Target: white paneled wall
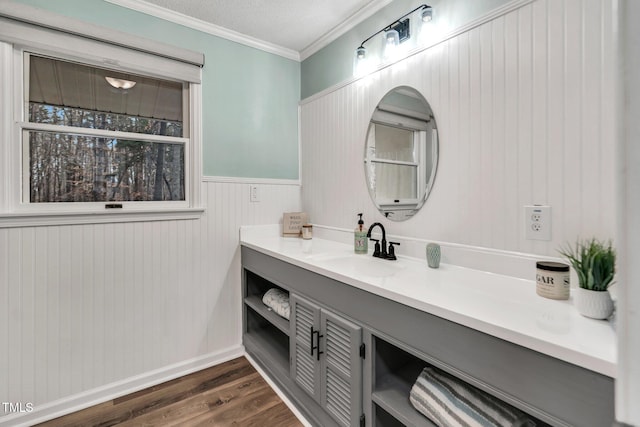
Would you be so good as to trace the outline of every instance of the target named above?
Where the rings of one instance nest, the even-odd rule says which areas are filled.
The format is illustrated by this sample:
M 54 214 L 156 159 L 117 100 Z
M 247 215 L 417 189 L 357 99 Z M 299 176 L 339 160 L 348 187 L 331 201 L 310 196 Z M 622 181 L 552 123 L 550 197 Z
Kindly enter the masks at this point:
M 620 105 L 624 106 L 618 120 L 623 126 L 619 155 L 623 166 L 619 170 L 620 209 L 618 226 L 620 235 L 618 281 L 622 285 L 618 297 L 618 320 L 617 329 L 619 346 L 618 367 L 619 374 L 616 383 L 616 413 L 618 420 L 633 426 L 640 426 L 640 366 L 638 362 L 640 358 L 640 170 L 640 143 L 640 120 L 640 82 L 637 77 L 640 73 L 640 28 L 638 24 L 640 17 L 640 2 L 633 0 L 619 1 L 621 49 L 621 58 L 618 77 L 618 89 L 625 89 Z
M 249 184 L 203 182 L 203 202 L 207 213 L 199 220 L 167 221 L 0 229 L 0 400 L 8 402 L 32 402 L 36 409 L 51 402 L 119 381 L 123 381 L 185 361 L 223 352 L 241 346 L 239 231 L 241 225 L 278 223 L 285 211 L 300 210 L 300 186 L 259 184 L 261 203 L 250 203 Z
M 365 212 L 365 222 L 382 221 L 391 234 L 515 251 L 557 256 L 557 249 L 562 243 L 582 237 L 614 238 L 615 229 L 615 145 L 613 71 L 614 62 L 613 1 L 604 0 L 538 0 L 493 19 L 362 79 L 303 101 L 301 109 L 303 205 L 314 223 L 345 228 L 355 227 L 358 212 Z M 402 223 L 390 223 L 373 208 L 365 183 L 363 162 L 364 146 L 369 119 L 376 105 L 386 92 L 399 85 L 413 86 L 423 93 L 435 112 L 440 138 L 440 158 L 435 184 L 428 202 L 414 218 Z M 552 206 L 552 242 L 531 241 L 524 238 L 523 205 L 547 204 Z

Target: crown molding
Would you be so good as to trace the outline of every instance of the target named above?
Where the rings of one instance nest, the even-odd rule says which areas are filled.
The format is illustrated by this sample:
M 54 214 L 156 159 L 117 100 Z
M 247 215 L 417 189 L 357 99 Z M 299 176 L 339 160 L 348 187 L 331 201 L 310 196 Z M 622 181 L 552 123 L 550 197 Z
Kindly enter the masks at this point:
M 146 14 L 196 30 L 222 38 L 241 44 L 296 61 L 300 61 L 300 55 L 297 51 L 290 49 L 233 31 L 220 26 L 203 21 L 147 2 L 143 0 L 104 0 L 110 3 Z
M 369 3 L 357 11 L 344 21 L 320 38 L 308 46 L 300 52 L 300 60 L 303 61 L 331 43 L 362 22 L 370 17 L 392 2 L 392 0 L 374 0 Z

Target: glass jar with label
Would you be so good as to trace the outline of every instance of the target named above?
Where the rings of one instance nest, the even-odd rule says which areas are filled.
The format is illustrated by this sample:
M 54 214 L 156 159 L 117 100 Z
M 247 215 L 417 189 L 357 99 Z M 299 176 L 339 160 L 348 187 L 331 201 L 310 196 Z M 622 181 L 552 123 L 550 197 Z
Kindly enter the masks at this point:
M 536 293 L 541 296 L 552 299 L 565 300 L 569 298 L 570 292 L 570 269 L 568 265 L 555 262 L 540 261 L 536 263 Z
M 312 225 L 310 224 L 304 224 L 302 227 L 302 238 L 306 240 L 312 239 Z

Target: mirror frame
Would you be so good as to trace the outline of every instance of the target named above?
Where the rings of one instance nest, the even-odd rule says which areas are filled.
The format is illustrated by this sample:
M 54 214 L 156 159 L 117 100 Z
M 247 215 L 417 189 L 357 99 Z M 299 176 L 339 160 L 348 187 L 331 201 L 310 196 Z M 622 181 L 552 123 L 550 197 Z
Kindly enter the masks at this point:
M 371 115 L 366 134 L 364 153 L 364 163 L 366 184 L 371 200 L 381 214 L 393 221 L 404 221 L 414 216 L 424 205 L 430 194 L 434 184 L 439 160 L 439 142 L 437 121 L 433 109 L 422 93 L 411 86 L 403 85 L 393 88 L 385 93 L 379 101 Z M 431 130 L 431 171 L 427 174 L 425 183 L 416 183 L 416 191 L 421 191 L 420 187 L 424 185 L 423 189 L 416 199 L 412 199 L 408 202 L 403 203 L 401 199 L 389 199 L 389 203 L 383 203 L 376 199 L 375 186 L 371 181 L 376 178 L 371 176 L 372 161 L 370 155 L 372 150 L 370 142 L 372 131 L 377 123 L 391 127 L 409 130 L 414 132 L 414 151 L 416 137 L 415 132 L 421 131 L 420 127 L 425 126 L 425 138 L 429 138 L 428 131 Z M 397 111 L 388 111 L 388 107 L 380 108 L 391 94 L 409 92 L 424 106 L 424 111 L 397 108 Z M 406 127 L 400 123 L 396 126 L 382 122 L 375 116 L 382 117 L 386 115 L 395 115 L 406 116 L 405 121 L 409 123 Z M 377 158 L 374 162 L 395 164 L 393 160 L 380 162 Z M 414 162 L 416 167 L 426 166 L 426 157 L 425 164 L 421 165 L 419 160 Z M 426 156 L 426 147 L 424 155 Z

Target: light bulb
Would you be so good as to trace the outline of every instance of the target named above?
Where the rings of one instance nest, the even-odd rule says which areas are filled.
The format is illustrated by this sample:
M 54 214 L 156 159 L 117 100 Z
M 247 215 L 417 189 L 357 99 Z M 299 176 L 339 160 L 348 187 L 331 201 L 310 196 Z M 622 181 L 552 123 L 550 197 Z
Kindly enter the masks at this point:
M 367 52 L 365 46 L 361 46 L 356 49 L 354 57 L 354 64 L 353 68 L 354 72 L 354 76 L 359 77 L 363 76 L 369 73 L 370 64 L 370 58 L 367 57 Z
M 386 39 L 386 45 L 389 46 L 398 46 L 399 44 L 399 35 L 398 31 L 394 29 L 389 29 L 391 30 L 387 30 L 385 35 Z
M 429 22 L 432 20 L 433 14 L 433 10 L 432 8 L 427 6 L 428 7 L 423 8 L 421 15 L 423 23 L 424 22 Z
M 384 56 L 385 60 L 395 60 L 399 54 L 399 34 L 397 30 L 392 30 L 387 31 L 385 35 L 385 39 Z

